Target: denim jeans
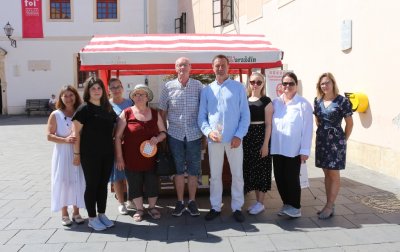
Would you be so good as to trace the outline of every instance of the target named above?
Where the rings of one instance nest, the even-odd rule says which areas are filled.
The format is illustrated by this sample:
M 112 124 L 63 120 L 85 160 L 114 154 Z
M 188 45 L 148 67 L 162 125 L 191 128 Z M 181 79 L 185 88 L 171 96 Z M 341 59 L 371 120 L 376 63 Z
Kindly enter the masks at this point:
M 199 176 L 201 173 L 201 138 L 191 141 L 187 141 L 186 138 L 182 141 L 181 141 L 170 136 L 168 136 L 168 140 L 169 148 L 174 158 L 175 163 L 177 172 L 176 175 L 183 175 L 186 171 L 188 175 L 193 176 Z

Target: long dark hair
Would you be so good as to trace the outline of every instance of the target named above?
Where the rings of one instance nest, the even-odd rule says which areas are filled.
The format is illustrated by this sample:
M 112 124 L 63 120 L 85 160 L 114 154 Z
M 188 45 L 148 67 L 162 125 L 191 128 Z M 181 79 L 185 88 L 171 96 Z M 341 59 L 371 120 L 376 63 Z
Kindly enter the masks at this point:
M 75 97 L 75 102 L 73 106 L 75 111 L 81 104 L 82 102 L 82 100 L 76 89 L 76 88 L 71 85 L 66 85 L 61 88 L 58 99 L 56 104 L 56 108 L 62 110 L 66 108 L 66 107 L 61 98 L 63 98 L 62 97 L 66 91 L 69 91 L 73 93 Z
M 110 112 L 112 109 L 112 107 L 108 99 L 106 89 L 105 91 L 105 86 L 102 80 L 98 78 L 91 76 L 93 77 L 89 77 L 85 82 L 85 86 L 84 90 L 83 97 L 84 102 L 89 102 L 90 98 L 90 94 L 89 89 L 96 84 L 97 84 L 101 87 L 102 91 L 102 95 L 100 99 L 100 106 L 104 108 L 107 112 Z

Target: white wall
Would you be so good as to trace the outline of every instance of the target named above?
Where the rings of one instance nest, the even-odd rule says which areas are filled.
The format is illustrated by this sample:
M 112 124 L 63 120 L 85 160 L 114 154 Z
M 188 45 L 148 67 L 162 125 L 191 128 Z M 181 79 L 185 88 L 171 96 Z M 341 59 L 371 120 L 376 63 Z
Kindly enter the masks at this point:
M 5 57 L 5 71 L 6 79 L 1 82 L 7 84 L 7 98 L 8 114 L 15 114 L 24 113 L 25 100 L 29 98 L 48 98 L 53 93 L 57 94 L 61 86 L 67 84 L 75 84 L 75 73 L 74 56 L 90 39 L 94 34 L 118 34 L 143 33 L 144 22 L 143 13 L 143 0 L 120 0 L 120 17 L 118 22 L 94 22 L 94 1 L 73 1 L 73 20 L 65 22 L 48 21 L 47 16 L 47 0 L 42 0 L 43 25 L 44 39 L 22 39 L 22 28 L 21 1 L 9 0 L 3 0 L 3 6 L 8 8 L 0 8 L 0 24 L 2 28 L 9 21 L 14 29 L 13 38 L 17 40 L 17 48 L 12 48 L 8 40 L 1 31 L 0 46 L 9 52 Z M 29 60 L 47 60 L 51 62 L 51 68 L 47 71 L 28 71 L 28 64 Z M 135 78 L 140 80 L 143 78 Z
M 336 78 L 341 95 L 345 92 L 362 92 L 368 96 L 370 104 L 368 110 L 364 113 L 355 112 L 353 116 L 354 126 L 348 147 L 348 160 L 393 176 L 400 178 L 400 110 L 397 104 L 400 87 L 397 75 L 399 64 L 400 52 L 399 48 L 400 32 L 398 26 L 400 22 L 400 2 L 395 0 L 378 1 L 374 0 L 295 0 L 291 1 L 277 0 L 263 0 L 263 7 L 262 16 L 257 19 L 247 17 L 247 13 L 256 13 L 248 8 L 254 8 L 254 5 L 245 0 L 235 0 L 235 5 L 238 10 L 235 14 L 236 19 L 234 25 L 230 25 L 221 29 L 212 27 L 212 7 L 208 1 L 192 1 L 195 27 L 189 32 L 202 33 L 216 33 L 265 34 L 273 44 L 284 51 L 283 63 L 297 74 L 303 85 L 303 94 L 311 103 L 316 95 L 315 89 L 316 82 L 320 74 L 327 71 L 332 72 Z M 343 20 L 352 20 L 352 50 L 341 51 L 341 24 Z M 186 7 L 185 0 L 181 0 L 180 8 Z M 289 4 L 281 6 L 284 2 Z

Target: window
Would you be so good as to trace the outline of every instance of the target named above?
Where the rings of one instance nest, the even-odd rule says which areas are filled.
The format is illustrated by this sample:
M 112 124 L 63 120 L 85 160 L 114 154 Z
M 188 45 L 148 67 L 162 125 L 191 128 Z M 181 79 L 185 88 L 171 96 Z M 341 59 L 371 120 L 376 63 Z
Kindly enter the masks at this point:
M 118 9 L 118 5 L 117 0 L 97 0 L 96 7 L 97 19 L 117 19 L 118 17 L 117 11 Z
M 213 27 L 225 26 L 226 25 L 233 23 L 233 0 L 213 0 Z
M 50 0 L 50 19 L 71 19 L 71 1 L 69 0 Z
M 175 21 L 175 33 L 186 33 L 186 12 L 183 12 L 180 18 L 176 18 Z

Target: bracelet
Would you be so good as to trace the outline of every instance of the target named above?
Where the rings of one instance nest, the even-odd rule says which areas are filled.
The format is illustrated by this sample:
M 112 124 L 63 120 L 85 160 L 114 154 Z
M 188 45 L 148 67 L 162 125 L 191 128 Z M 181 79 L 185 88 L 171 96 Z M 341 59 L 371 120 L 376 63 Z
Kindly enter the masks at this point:
M 165 131 L 159 131 L 159 134 L 164 133 L 166 136 L 167 134 L 167 132 Z
M 80 153 L 72 153 L 75 155 L 80 155 Z

